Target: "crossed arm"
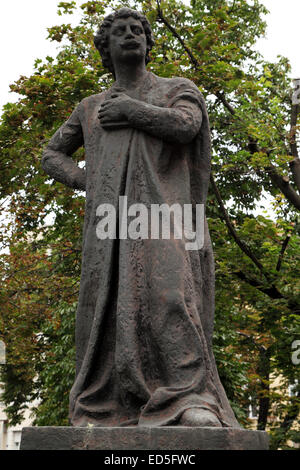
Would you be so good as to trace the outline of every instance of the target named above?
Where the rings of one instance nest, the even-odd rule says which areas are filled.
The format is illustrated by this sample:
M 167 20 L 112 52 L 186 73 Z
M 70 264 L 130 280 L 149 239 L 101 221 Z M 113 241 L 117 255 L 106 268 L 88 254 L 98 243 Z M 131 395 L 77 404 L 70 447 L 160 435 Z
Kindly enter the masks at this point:
M 117 125 L 117 122 L 128 122 L 128 126 L 148 133 L 163 140 L 177 144 L 186 144 L 192 141 L 199 131 L 202 120 L 202 114 L 198 104 L 195 102 L 184 99 L 178 99 L 173 107 L 169 108 L 159 107 L 137 100 L 131 98 L 127 95 L 119 87 L 109 100 L 104 101 L 99 111 L 99 117 L 101 125 L 105 128 L 110 129 L 115 122 L 114 129 Z
M 192 141 L 199 131 L 202 119 L 202 115 L 199 105 L 192 100 L 178 99 L 173 107 L 165 108 L 151 105 L 131 98 L 120 89 L 116 89 L 111 98 L 104 101 L 99 111 L 100 125 L 107 130 L 118 128 L 118 122 L 122 128 L 126 126 L 141 130 L 160 139 L 177 144 L 186 144 Z M 85 170 L 81 169 L 71 157 L 74 152 L 84 144 L 82 129 L 77 108 L 70 117 L 53 136 L 43 155 L 42 162 L 43 170 L 56 180 L 74 189 L 86 190 L 86 177 Z

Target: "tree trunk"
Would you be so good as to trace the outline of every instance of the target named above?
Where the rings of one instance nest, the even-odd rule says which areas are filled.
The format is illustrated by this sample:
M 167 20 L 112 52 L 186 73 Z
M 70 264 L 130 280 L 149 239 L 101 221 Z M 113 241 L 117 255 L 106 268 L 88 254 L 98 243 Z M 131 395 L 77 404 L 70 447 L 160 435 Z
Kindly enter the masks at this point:
M 260 389 L 258 392 L 259 402 L 259 413 L 257 427 L 258 430 L 265 430 L 267 424 L 267 420 L 269 412 L 270 402 L 269 393 L 270 385 L 269 387 L 270 371 L 270 349 L 261 348 L 259 352 L 259 358 L 258 373 L 261 378 Z

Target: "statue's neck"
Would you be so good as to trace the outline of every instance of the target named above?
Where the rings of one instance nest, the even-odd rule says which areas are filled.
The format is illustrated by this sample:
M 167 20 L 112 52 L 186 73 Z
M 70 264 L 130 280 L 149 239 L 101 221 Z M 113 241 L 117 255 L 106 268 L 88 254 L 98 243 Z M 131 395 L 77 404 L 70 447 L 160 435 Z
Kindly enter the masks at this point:
M 138 88 L 143 84 L 148 73 L 145 67 L 145 63 L 132 64 L 122 63 L 115 67 L 116 82 L 115 85 L 123 88 L 127 90 L 132 90 Z

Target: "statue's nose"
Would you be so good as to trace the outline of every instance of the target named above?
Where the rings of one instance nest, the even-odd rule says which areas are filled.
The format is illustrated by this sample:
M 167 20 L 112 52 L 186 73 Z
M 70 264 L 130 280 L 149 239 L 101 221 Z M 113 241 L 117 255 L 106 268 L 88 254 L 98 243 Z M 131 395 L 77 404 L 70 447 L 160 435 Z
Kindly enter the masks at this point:
M 126 32 L 125 39 L 129 39 L 134 37 L 133 33 L 132 32 L 130 27 L 128 26 L 126 30 Z

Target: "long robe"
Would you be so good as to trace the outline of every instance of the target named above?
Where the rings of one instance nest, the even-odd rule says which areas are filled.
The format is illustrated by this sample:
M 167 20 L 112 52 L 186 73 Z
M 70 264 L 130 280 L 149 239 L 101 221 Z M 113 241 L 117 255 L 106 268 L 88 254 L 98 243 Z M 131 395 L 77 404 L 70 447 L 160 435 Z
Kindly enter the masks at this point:
M 70 422 L 76 426 L 84 426 L 90 423 L 100 426 L 140 425 L 145 426 L 175 425 L 187 408 L 209 409 L 218 417 L 223 426 L 238 427 L 218 375 L 212 350 L 212 339 L 214 316 L 214 263 L 211 243 L 206 221 L 204 231 L 204 246 L 199 250 L 186 251 L 186 239 L 111 239 L 101 240 L 97 237 L 96 228 L 99 218 L 96 213 L 100 204 L 108 203 L 114 206 L 119 217 L 119 196 L 127 196 L 128 207 L 134 203 L 143 203 L 147 208 L 152 204 L 195 204 L 205 204 L 209 181 L 211 152 L 208 116 L 202 95 L 192 82 L 184 78 L 165 79 L 148 72 L 146 80 L 138 91 L 140 101 L 165 109 L 178 111 L 170 121 L 148 123 L 149 133 L 136 127 L 104 129 L 98 118 L 98 111 L 103 101 L 112 93 L 114 86 L 107 91 L 84 99 L 75 110 L 67 122 L 56 132 L 44 154 L 44 161 L 48 160 L 61 171 L 67 171 L 57 152 L 70 155 L 81 145 L 85 146 L 86 169 L 86 201 L 83 240 L 82 272 L 76 323 L 76 378 L 70 394 Z M 189 126 L 198 130 L 190 142 L 181 143 L 173 136 Z M 158 137 L 155 133 L 155 126 L 162 126 Z M 137 122 L 142 117 L 137 114 Z

